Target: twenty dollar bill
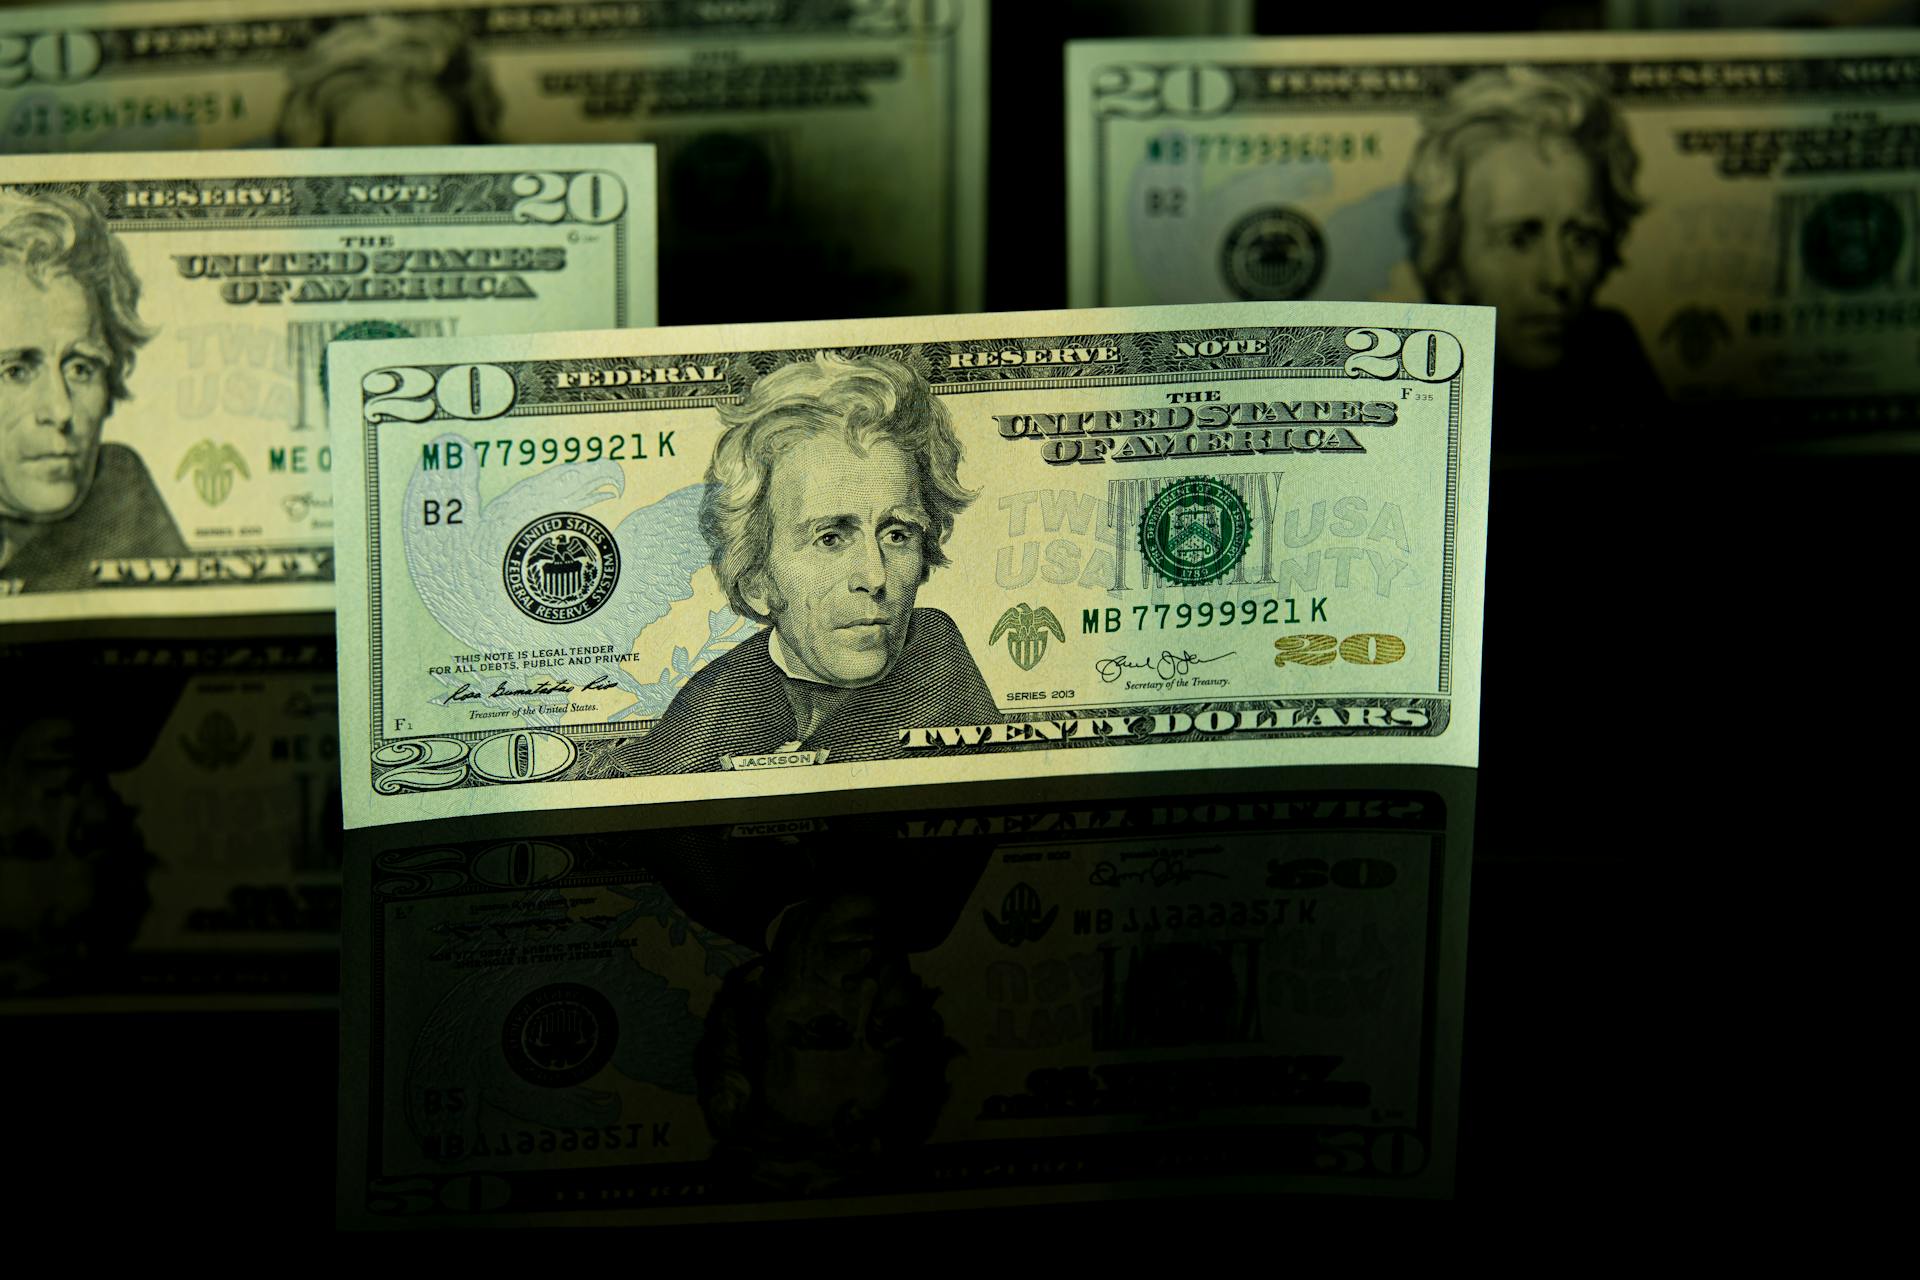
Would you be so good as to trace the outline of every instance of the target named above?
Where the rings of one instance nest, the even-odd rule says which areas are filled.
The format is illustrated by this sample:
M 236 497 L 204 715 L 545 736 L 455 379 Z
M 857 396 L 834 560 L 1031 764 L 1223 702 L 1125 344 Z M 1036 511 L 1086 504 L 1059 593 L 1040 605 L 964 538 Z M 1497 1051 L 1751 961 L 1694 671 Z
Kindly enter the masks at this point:
M 0 622 L 138 615 L 248 614 L 331 608 L 333 512 L 323 373 L 330 345 L 363 338 L 652 324 L 656 289 L 652 149 L 629 146 L 204 153 L 13 158 L 0 171 Z
M 280 0 L 268 7 L 228 0 L 153 0 L 0 11 L 0 153 L 300 147 L 648 142 L 660 146 L 663 319 L 675 324 L 979 309 L 985 220 L 986 0 L 746 0 L 625 0 L 621 3 L 462 3 L 457 0 Z
M 1312 762 L 1475 762 L 1493 315 L 1484 309 L 1358 304 L 1247 305 L 342 344 L 329 365 L 340 541 L 344 802 L 348 826 L 444 815 L 1084 773 Z
M 1641 424 L 1668 402 L 1740 402 L 1730 419 L 1752 429 L 1762 418 L 1821 432 L 1914 422 L 1920 387 L 1920 193 L 1913 138 L 1920 121 L 1920 32 L 1776 33 L 1079 43 L 1069 47 L 1070 298 L 1078 306 L 1251 299 L 1421 299 L 1498 308 L 1500 450 L 1531 453 L 1593 444 L 1622 420 L 1586 398 L 1594 387 Z

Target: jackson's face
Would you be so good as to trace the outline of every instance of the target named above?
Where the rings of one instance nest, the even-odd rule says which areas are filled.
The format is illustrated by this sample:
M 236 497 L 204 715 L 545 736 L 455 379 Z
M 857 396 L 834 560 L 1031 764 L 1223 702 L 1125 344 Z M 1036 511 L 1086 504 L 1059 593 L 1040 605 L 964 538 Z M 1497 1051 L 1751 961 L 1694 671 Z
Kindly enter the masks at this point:
M 1460 197 L 1461 243 L 1451 285 L 1442 301 L 1496 306 L 1499 354 L 1506 363 L 1526 369 L 1551 369 L 1564 359 L 1570 326 L 1590 307 L 1603 272 L 1603 248 L 1608 230 L 1591 163 L 1567 138 L 1515 138 L 1492 145 L 1467 166 Z
M 829 431 L 792 445 L 774 464 L 768 491 L 773 536 L 759 598 L 749 591 L 747 601 L 772 618 L 784 650 L 801 675 L 845 688 L 876 683 L 889 672 L 904 644 L 917 591 L 925 573 L 924 539 L 931 523 L 920 498 L 915 464 L 891 441 L 875 441 L 860 453 L 838 432 Z
M 0 264 L 0 515 L 37 520 L 59 519 L 71 513 L 85 498 L 95 475 L 101 428 L 110 406 L 108 377 L 112 357 L 86 292 L 69 274 L 55 274 L 40 283 L 15 264 Z
M 877 904 L 869 897 L 851 895 L 794 909 L 807 915 L 782 928 L 767 975 L 769 1061 L 763 1085 L 768 1105 L 786 1121 L 824 1132 L 853 1111 L 870 1114 L 883 1106 L 897 1070 L 894 1060 L 913 1002 L 914 982 L 903 951 L 881 940 Z
M 83 745 L 73 722 L 62 718 L 29 718 L 0 747 L 9 785 L 0 794 L 0 958 L 46 949 L 94 904 L 96 865 L 102 854 L 127 841 L 126 811 L 108 787 L 103 774 L 89 770 Z
M 152 902 L 146 881 L 152 859 L 141 836 L 135 813 L 112 789 L 102 762 L 76 719 L 62 715 L 28 716 L 17 722 L 0 721 L 0 774 L 8 783 L 0 792 L 0 993 L 30 989 L 87 960 L 124 950 L 133 941 Z

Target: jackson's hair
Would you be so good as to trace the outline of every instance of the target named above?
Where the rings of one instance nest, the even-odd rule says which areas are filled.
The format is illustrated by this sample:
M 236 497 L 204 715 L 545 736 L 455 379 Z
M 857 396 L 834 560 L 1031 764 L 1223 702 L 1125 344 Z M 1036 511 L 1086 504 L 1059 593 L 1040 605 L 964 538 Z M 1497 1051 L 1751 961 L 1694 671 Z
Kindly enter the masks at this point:
M 901 1027 L 887 1051 L 888 1079 L 884 1098 L 871 1114 L 850 1105 L 840 1108 L 826 1128 L 811 1127 L 781 1116 L 765 1099 L 764 1081 L 771 1057 L 764 959 L 757 958 L 728 972 L 709 1009 L 694 1061 L 700 1106 L 715 1141 L 714 1161 L 733 1176 L 787 1193 L 814 1192 L 875 1177 L 887 1163 L 927 1142 L 950 1095 L 947 1069 L 965 1050 L 949 1036 L 935 1006 L 943 993 L 910 975 L 911 994 L 897 1017 Z
M 133 272 L 125 249 L 93 206 L 76 197 L 54 191 L 30 195 L 0 189 L 0 263 L 21 267 L 33 281 L 44 286 L 51 277 L 67 274 L 85 290 L 111 356 L 108 384 L 112 401 L 129 398 L 128 381 L 138 349 L 154 335 L 137 314 L 142 285 Z
M 782 454 L 802 441 L 828 431 L 841 431 L 851 446 L 862 451 L 878 441 L 890 441 L 915 462 L 920 500 L 931 523 L 923 541 L 924 573 L 949 562 L 943 548 L 957 515 L 976 495 L 961 486 L 957 474 L 962 452 L 947 411 L 921 376 L 897 360 L 879 355 L 848 358 L 822 351 L 815 359 L 791 364 L 761 377 L 742 404 L 719 410 L 726 428 L 716 445 L 707 473 L 700 522 L 720 584 L 736 612 L 762 622 L 772 620 L 749 604 L 745 596 L 761 588 L 773 535 L 769 501 L 769 477 Z
M 1569 139 L 1590 162 L 1608 230 L 1602 246 L 1602 277 L 1620 264 L 1619 246 L 1632 220 L 1644 207 L 1634 188 L 1639 159 L 1621 119 L 1597 84 L 1581 74 L 1516 66 L 1478 73 L 1454 86 L 1442 107 L 1426 121 L 1426 130 L 1413 155 L 1408 174 L 1409 196 L 1403 219 L 1412 243 L 1414 268 L 1431 296 L 1440 296 L 1457 259 L 1462 231 L 1460 201 L 1467 167 L 1491 146 L 1510 139 Z
M 334 144 L 334 123 L 345 104 L 368 91 L 397 86 L 411 94 L 423 90 L 438 95 L 452 105 L 459 115 L 457 143 L 482 143 L 495 140 L 503 107 L 490 75 L 472 53 L 465 32 L 452 20 L 436 16 L 401 16 L 380 14 L 339 24 L 312 43 L 290 72 L 291 86 L 276 129 L 281 146 L 318 147 Z

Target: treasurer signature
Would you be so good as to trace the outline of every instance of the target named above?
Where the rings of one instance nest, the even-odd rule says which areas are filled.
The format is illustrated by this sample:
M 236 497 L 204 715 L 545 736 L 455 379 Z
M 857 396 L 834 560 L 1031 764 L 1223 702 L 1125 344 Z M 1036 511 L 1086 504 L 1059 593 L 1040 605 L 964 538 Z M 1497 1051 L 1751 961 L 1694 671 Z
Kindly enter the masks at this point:
M 1097 660 L 1093 667 L 1104 683 L 1118 680 L 1127 670 L 1152 670 L 1159 679 L 1166 680 L 1187 675 L 1193 666 L 1216 662 L 1232 656 L 1232 652 L 1204 658 L 1185 650 L 1178 652 L 1164 649 L 1158 657 L 1144 660 L 1132 659 L 1122 655 Z
M 449 705 L 463 701 L 499 698 L 547 697 L 578 692 L 606 691 L 617 687 L 606 675 L 597 675 L 583 686 L 564 679 L 557 681 L 544 677 L 530 687 L 510 687 L 503 678 L 492 691 L 478 690 L 470 683 L 464 683 L 445 697 L 442 703 Z
M 1096 886 L 1116 886 L 1130 880 L 1144 881 L 1156 887 L 1181 883 L 1194 878 L 1227 878 L 1224 873 L 1201 868 L 1186 867 L 1186 854 L 1162 854 L 1143 870 L 1122 870 L 1112 862 L 1103 860 L 1094 866 L 1089 876 L 1089 883 Z

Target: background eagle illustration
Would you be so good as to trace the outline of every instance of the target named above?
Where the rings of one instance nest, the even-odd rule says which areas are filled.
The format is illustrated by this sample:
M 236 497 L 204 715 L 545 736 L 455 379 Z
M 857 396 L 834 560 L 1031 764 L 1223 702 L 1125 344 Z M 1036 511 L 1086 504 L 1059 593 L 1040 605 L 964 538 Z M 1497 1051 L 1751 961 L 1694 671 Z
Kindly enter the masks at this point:
M 416 469 L 406 491 L 403 542 L 409 574 L 420 599 L 438 623 L 472 653 L 612 645 L 615 656 L 629 654 L 640 634 L 693 594 L 692 579 L 711 557 L 697 525 L 704 484 L 688 485 L 630 513 L 613 532 L 620 554 L 619 578 L 608 604 L 588 617 L 564 625 L 539 622 L 514 608 L 503 596 L 502 565 L 508 543 L 532 520 L 559 512 L 587 512 L 624 494 L 622 465 L 604 461 L 557 465 L 536 471 L 483 504 L 479 492 L 480 467 Z M 600 676 L 634 695 L 638 701 L 609 718 L 657 717 L 689 675 L 754 633 L 756 626 L 724 606 L 709 612 L 707 633 L 696 652 L 676 645 L 656 676 L 645 674 L 652 663 L 551 659 L 554 665 L 517 674 L 514 680 L 528 686 L 542 677 L 581 686 Z M 499 676 L 444 675 L 436 677 L 451 690 L 465 683 L 489 689 Z M 470 459 L 476 455 L 466 437 L 447 433 L 436 440 L 443 458 L 451 441 Z M 554 722 L 559 718 L 527 710 L 522 718 L 529 726 Z M 427 525 L 423 513 L 429 501 L 437 503 L 438 523 Z M 458 502 L 460 524 L 447 522 Z

